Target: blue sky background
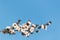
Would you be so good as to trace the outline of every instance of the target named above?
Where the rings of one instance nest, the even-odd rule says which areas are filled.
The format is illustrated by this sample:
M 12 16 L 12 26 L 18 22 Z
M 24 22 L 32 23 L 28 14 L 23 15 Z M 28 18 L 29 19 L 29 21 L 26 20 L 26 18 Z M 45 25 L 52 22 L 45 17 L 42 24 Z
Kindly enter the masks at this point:
M 9 34 L 3 35 L 5 34 L 0 33 L 0 40 L 60 40 L 60 0 L 0 0 L 0 30 L 4 29 L 5 27 L 10 25 L 11 27 L 12 23 L 13 23 L 17 21 L 19 19 L 23 20 L 22 21 L 21 24 L 26 23 L 24 22 L 28 22 L 26 21 L 30 19 L 32 22 L 33 23 L 37 24 L 41 24 L 45 23 L 50 20 L 52 21 L 52 25 L 49 26 L 47 31 L 41 30 L 40 31 L 37 35 L 35 32 L 32 36 L 31 34 L 29 38 L 27 38 L 21 35 L 21 33 L 17 32 L 16 35 L 7 35 Z

